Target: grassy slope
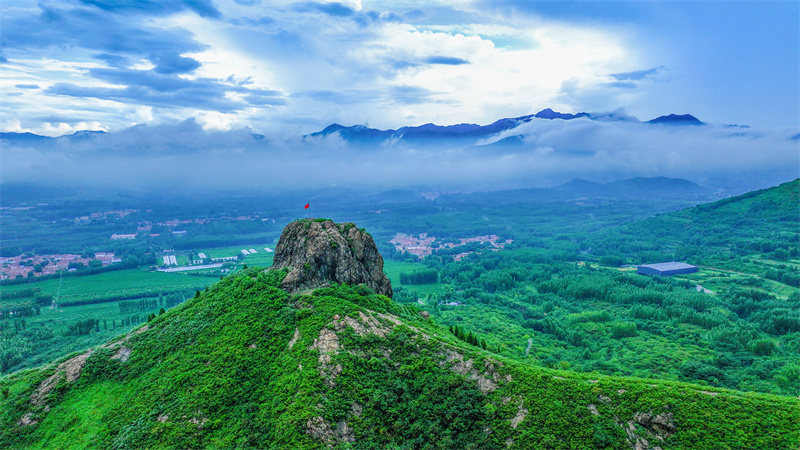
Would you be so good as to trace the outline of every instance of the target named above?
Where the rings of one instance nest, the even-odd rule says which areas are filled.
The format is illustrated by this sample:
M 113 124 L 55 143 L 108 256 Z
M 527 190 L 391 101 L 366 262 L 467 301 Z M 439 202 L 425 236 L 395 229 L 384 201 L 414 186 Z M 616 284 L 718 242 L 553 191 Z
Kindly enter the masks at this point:
M 677 431 L 663 442 L 647 437 L 664 448 L 793 448 L 800 439 L 797 399 L 737 392 L 678 383 L 613 377 L 594 377 L 526 366 L 466 345 L 413 309 L 351 287 L 319 290 L 313 296 L 291 297 L 275 287 L 275 278 L 250 270 L 225 279 L 204 295 L 173 309 L 149 324 L 147 331 L 130 335 L 123 345 L 132 350 L 128 362 L 112 359 L 120 344 L 94 350 L 75 382 L 60 381 L 40 405 L 31 402 L 31 395 L 46 378 L 58 371 L 55 366 L 15 373 L 0 379 L 0 392 L 8 390 L 0 399 L 0 448 L 234 448 L 321 448 L 326 435 L 334 446 L 345 448 L 504 448 L 509 444 L 516 448 L 631 448 L 624 428 L 631 422 L 636 434 L 645 437 L 648 433 L 632 419 L 636 413 L 672 413 Z M 339 350 L 330 354 L 311 349 L 324 329 L 337 332 Z M 336 316 L 355 318 L 356 328 L 370 326 L 379 334 L 357 333 L 353 327 L 330 328 Z M 397 326 L 377 313 L 392 314 L 405 324 Z M 16 424 L 23 416 L 41 422 L 26 427 Z M 511 419 L 516 417 L 523 419 L 514 429 Z M 296 329 L 299 339 L 290 346 Z M 319 437 L 306 433 L 315 428 Z

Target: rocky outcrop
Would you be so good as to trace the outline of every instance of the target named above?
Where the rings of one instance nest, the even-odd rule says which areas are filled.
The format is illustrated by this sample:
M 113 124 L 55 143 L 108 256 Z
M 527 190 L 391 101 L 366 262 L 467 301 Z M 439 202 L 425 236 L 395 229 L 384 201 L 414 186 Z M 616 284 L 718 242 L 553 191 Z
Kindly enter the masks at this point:
M 368 286 L 377 293 L 392 297 L 391 283 L 383 271 L 383 259 L 379 253 L 372 237 L 365 231 L 357 228 L 354 223 L 336 223 L 330 220 L 314 219 L 305 219 L 290 223 L 284 229 L 275 250 L 273 265 L 270 270 L 290 269 L 282 283 L 283 288 L 290 292 L 312 289 L 332 284 L 362 284 Z

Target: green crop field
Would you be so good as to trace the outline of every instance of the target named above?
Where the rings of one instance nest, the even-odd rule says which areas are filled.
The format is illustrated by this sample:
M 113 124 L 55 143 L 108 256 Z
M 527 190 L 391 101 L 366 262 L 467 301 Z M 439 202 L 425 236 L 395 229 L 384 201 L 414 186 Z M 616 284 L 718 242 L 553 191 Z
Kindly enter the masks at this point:
M 262 267 L 268 267 L 272 265 L 273 259 L 273 253 L 268 253 L 262 250 L 258 253 L 254 255 L 252 254 L 245 257 L 241 262 L 249 266 Z
M 40 315 L 25 317 L 26 330 L 48 330 L 53 333 L 53 338 L 40 340 L 35 343 L 39 348 L 14 369 L 38 366 L 69 353 L 98 345 L 117 335 L 126 333 L 140 322 L 125 324 L 124 320 L 134 314 L 124 314 L 120 312 L 119 301 L 70 307 L 50 308 L 42 308 Z M 70 326 L 89 319 L 99 319 L 99 330 L 85 335 L 75 336 L 69 336 L 65 335 Z M 160 306 L 135 312 L 137 316 L 145 317 L 152 313 L 158 313 Z
M 130 269 L 85 276 L 71 276 L 60 279 L 54 279 L 14 286 L 5 286 L 0 288 L 0 292 L 12 292 L 16 290 L 32 288 L 39 288 L 42 294 L 52 295 L 55 300 L 56 296 L 60 305 L 78 302 L 88 302 L 100 298 L 128 296 L 133 297 L 149 294 L 156 296 L 160 293 L 198 289 L 202 289 L 218 280 L 208 277 L 195 277 L 180 273 L 151 272 L 138 269 Z
M 444 292 L 446 285 L 441 283 L 425 284 L 420 285 L 402 284 L 400 281 L 400 273 L 411 273 L 415 271 L 423 270 L 427 267 L 420 263 L 401 262 L 390 260 L 384 260 L 384 272 L 389 278 L 394 288 L 401 287 L 409 291 L 416 291 L 418 295 L 422 297 L 431 294 L 440 294 Z
M 33 293 L 20 299 L 10 299 L 0 300 L 0 307 L 14 313 L 3 315 L 0 321 L 0 331 L 6 334 L 14 331 L 13 338 L 0 340 L 0 364 L 3 372 L 36 366 L 50 361 L 65 354 L 97 345 L 147 320 L 149 315 L 158 314 L 161 308 L 168 309 L 217 281 L 217 277 L 200 277 L 177 273 L 148 272 L 143 270 L 132 269 L 82 276 L 71 276 L 61 279 L 39 281 L 19 286 L 2 287 L 3 294 L 39 289 L 34 295 L 58 298 L 57 307 L 49 306 L 49 298 L 42 302 L 36 301 Z M 35 315 L 32 306 L 17 310 L 15 305 L 35 305 Z

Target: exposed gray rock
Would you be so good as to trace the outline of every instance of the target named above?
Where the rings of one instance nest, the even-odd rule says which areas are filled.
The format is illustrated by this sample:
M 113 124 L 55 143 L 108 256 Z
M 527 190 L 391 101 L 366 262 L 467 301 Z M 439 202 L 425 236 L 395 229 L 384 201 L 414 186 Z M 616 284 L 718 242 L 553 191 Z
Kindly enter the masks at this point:
M 677 431 L 672 412 L 667 412 L 660 414 L 655 414 L 651 412 L 638 412 L 633 414 L 633 419 L 628 421 L 623 427 L 627 435 L 627 441 L 633 450 L 661 450 L 661 446 L 651 445 L 651 442 L 656 441 L 662 442 L 668 437 L 674 434 Z
M 656 415 L 651 413 L 640 413 L 642 412 L 634 414 L 634 420 L 638 423 L 652 432 L 658 437 L 662 439 L 673 434 L 677 431 L 677 427 L 674 424 L 672 412 L 668 412 Z
M 305 219 L 290 223 L 284 229 L 275 250 L 273 266 L 269 270 L 289 269 L 289 273 L 282 282 L 283 288 L 290 292 L 294 292 L 318 288 L 335 283 L 342 284 L 366 285 L 377 293 L 392 297 L 391 283 L 383 271 L 383 260 L 371 236 L 351 223 L 336 223 L 329 220 Z

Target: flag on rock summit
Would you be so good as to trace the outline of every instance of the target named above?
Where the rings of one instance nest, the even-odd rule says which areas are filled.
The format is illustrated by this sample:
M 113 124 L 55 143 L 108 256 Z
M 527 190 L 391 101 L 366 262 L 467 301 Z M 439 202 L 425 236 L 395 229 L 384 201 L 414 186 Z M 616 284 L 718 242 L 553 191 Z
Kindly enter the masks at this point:
M 304 209 L 309 209 L 310 205 L 308 202 L 304 207 Z

